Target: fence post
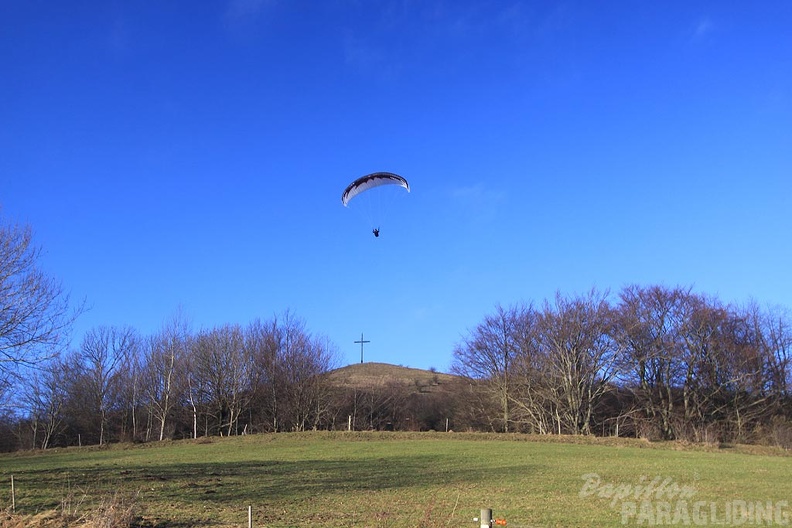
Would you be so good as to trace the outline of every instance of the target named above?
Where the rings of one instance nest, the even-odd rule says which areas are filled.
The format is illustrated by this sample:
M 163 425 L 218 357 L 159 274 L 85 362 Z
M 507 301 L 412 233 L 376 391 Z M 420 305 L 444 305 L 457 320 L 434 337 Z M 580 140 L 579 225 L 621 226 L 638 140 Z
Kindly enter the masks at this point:
M 12 513 L 15 513 L 15 488 L 14 477 L 15 476 L 11 475 L 11 488 L 12 508 Z
M 481 509 L 480 514 L 480 528 L 491 528 L 492 524 L 492 509 Z
M 252 528 L 252 506 L 248 506 L 248 528 Z

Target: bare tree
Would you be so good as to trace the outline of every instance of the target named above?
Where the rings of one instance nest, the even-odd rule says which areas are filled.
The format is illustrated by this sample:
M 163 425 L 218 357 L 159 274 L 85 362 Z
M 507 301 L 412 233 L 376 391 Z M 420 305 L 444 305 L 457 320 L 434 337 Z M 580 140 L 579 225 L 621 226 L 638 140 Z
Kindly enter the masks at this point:
M 555 387 L 548 386 L 549 369 L 550 365 L 546 347 L 542 347 L 542 313 L 531 307 L 520 311 L 518 320 L 515 325 L 518 347 L 516 356 L 512 366 L 512 388 L 510 392 L 513 419 L 521 425 L 523 430 L 531 433 L 546 434 L 557 432 L 559 423 L 558 402 L 553 393 Z
M 83 389 L 91 396 L 94 405 L 93 409 L 99 416 L 99 445 L 105 444 L 108 422 L 108 413 L 115 408 L 121 399 L 124 379 L 128 372 L 129 360 L 137 353 L 138 339 L 135 330 L 129 327 L 107 327 L 103 326 L 91 330 L 85 335 L 79 352 L 82 370 L 88 383 Z
M 684 374 L 681 379 L 683 417 L 675 433 L 677 437 L 683 437 L 698 441 L 711 441 L 718 433 L 718 422 L 722 417 L 728 397 L 726 393 L 728 383 L 724 377 L 728 376 L 724 367 L 728 364 L 732 348 L 728 331 L 732 321 L 732 314 L 715 300 L 699 296 L 690 295 L 686 304 L 687 308 L 680 333 L 681 338 L 680 359 Z
M 128 359 L 127 374 L 127 382 L 125 386 L 123 399 L 126 406 L 124 427 L 130 427 L 130 430 L 125 432 L 129 439 L 134 441 L 140 438 L 139 416 L 144 398 L 144 380 L 143 355 L 145 347 L 145 343 L 141 341 L 141 346 L 137 349 L 135 354 Z
M 773 412 L 777 412 L 785 399 L 791 396 L 792 382 L 792 317 L 788 309 L 778 306 L 761 309 L 755 303 L 751 303 L 742 310 L 749 324 L 754 328 L 754 332 L 760 339 L 759 345 L 765 362 L 767 384 L 766 391 L 773 396 L 774 406 Z
M 255 321 L 247 328 L 245 346 L 253 362 L 251 381 L 257 408 L 261 409 L 262 424 L 266 429 L 276 431 L 315 428 L 326 414 L 330 413 L 329 405 L 331 398 L 329 383 L 324 375 L 334 366 L 336 353 L 329 340 L 320 336 L 313 336 L 306 330 L 304 321 L 288 312 L 267 322 Z
M 690 289 L 677 288 L 671 289 L 661 286 L 648 287 L 628 286 L 620 294 L 620 299 L 616 337 L 620 347 L 624 350 L 624 382 L 631 388 L 651 423 L 657 426 L 661 437 L 665 439 L 674 439 L 676 434 L 674 420 L 677 388 L 681 387 L 685 371 L 682 355 L 683 348 L 682 335 L 686 315 L 688 311 L 686 304 L 690 297 Z
M 523 304 L 506 309 L 498 304 L 494 314 L 489 315 L 459 344 L 455 348 L 453 353 L 454 359 L 451 370 L 456 374 L 477 380 L 486 380 L 494 398 L 498 401 L 500 408 L 500 428 L 505 432 L 510 431 L 512 393 L 514 380 L 512 371 L 514 362 L 524 344 L 523 333 L 523 320 L 528 309 Z
M 280 359 L 281 337 L 276 318 L 266 323 L 257 319 L 248 326 L 245 337 L 245 345 L 252 358 L 251 387 L 253 394 L 254 406 L 257 410 L 260 429 L 278 432 L 281 427 L 282 417 L 285 413 L 281 400 L 283 381 L 280 375 Z
M 186 374 L 186 398 L 184 404 L 188 406 L 191 417 L 192 438 L 199 438 L 199 418 L 203 418 L 203 435 L 209 435 L 209 409 L 211 402 L 210 380 L 201 372 L 203 359 L 200 354 L 197 337 L 192 337 L 190 343 L 189 352 L 184 359 L 184 367 Z
M 66 365 L 58 358 L 54 358 L 41 368 L 33 371 L 25 383 L 24 404 L 27 410 L 33 431 L 33 445 L 47 450 L 51 443 L 64 429 L 64 415 L 63 411 L 67 396 L 66 389 Z M 39 440 L 39 430 L 41 435 Z
M 156 421 L 159 430 L 158 438 L 161 442 L 166 436 L 168 420 L 174 408 L 180 403 L 180 399 L 188 374 L 186 370 L 187 357 L 191 346 L 191 341 L 188 321 L 179 313 L 163 326 L 162 330 L 149 339 L 145 357 L 143 390 L 146 396 L 150 416 Z
M 591 423 L 594 412 L 616 372 L 619 355 L 618 347 L 611 337 L 612 321 L 611 308 L 607 301 L 607 294 L 592 291 L 585 296 L 567 297 L 557 294 L 554 305 L 546 302 L 540 318 L 539 340 L 545 362 L 544 375 L 540 381 L 548 395 L 552 395 L 553 407 L 557 414 L 558 430 L 576 434 L 591 434 Z
M 285 375 L 287 400 L 289 404 L 292 425 L 292 429 L 300 431 L 315 427 L 325 411 L 323 402 L 329 398 L 328 384 L 322 375 L 331 368 L 333 360 L 333 352 L 326 340 L 314 337 L 306 331 L 302 321 L 286 320 L 286 342 L 281 354 L 281 372 Z
M 724 343 L 725 357 L 722 381 L 728 392 L 728 413 L 725 417 L 734 440 L 741 442 L 750 442 L 752 431 L 764 421 L 769 422 L 779 404 L 776 382 L 774 375 L 779 365 L 775 353 L 768 345 L 770 334 L 767 328 L 762 326 L 763 316 L 756 312 L 740 310 L 735 312 L 726 329 Z
M 779 390 L 783 385 L 785 364 L 783 339 L 776 339 L 783 334 L 784 320 L 766 316 L 754 303 L 742 308 L 722 305 L 717 299 L 688 293 L 676 307 L 679 314 L 678 349 L 668 355 L 670 360 L 678 361 L 679 376 L 670 381 L 677 401 L 681 401 L 681 411 L 674 408 L 674 437 L 700 441 L 749 441 L 748 435 L 763 421 L 767 421 L 784 400 Z
M 195 368 L 197 376 L 206 388 L 209 399 L 214 409 L 217 431 L 221 434 L 231 435 L 238 433 L 239 418 L 249 398 L 249 392 L 251 364 L 249 355 L 245 351 L 243 332 L 238 325 L 227 325 L 208 331 L 202 332 L 197 336 L 195 348 L 196 358 Z
M 40 255 L 40 249 L 33 245 L 31 228 L 5 223 L 0 216 L 0 395 L 9 388 L 13 379 L 18 377 L 21 368 L 38 364 L 54 356 L 59 349 L 65 346 L 73 322 L 83 307 L 70 311 L 69 296 L 64 291 L 60 283 L 46 275 L 37 265 Z

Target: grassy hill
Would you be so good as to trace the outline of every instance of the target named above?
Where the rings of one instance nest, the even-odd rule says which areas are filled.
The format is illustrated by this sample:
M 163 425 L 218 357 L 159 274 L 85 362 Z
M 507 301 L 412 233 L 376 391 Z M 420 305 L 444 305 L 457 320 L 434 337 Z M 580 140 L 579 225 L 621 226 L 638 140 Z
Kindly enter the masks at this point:
M 434 392 L 460 379 L 454 375 L 407 367 L 373 362 L 354 364 L 331 371 L 328 376 L 338 387 L 369 389 L 387 386 L 400 385 L 415 388 L 416 392 Z

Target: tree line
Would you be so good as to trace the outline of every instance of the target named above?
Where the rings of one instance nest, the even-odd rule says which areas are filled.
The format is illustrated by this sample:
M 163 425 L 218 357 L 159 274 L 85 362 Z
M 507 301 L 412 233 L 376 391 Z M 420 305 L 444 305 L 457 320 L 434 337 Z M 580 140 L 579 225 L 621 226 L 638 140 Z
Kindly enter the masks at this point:
M 614 435 L 710 442 L 769 442 L 792 447 L 792 401 L 790 395 L 792 340 L 792 321 L 784 308 L 763 308 L 754 302 L 743 306 L 725 305 L 716 298 L 694 293 L 690 288 L 634 285 L 623 288 L 613 300 L 608 294 L 594 291 L 581 295 L 559 295 L 539 306 L 520 304 L 506 308 L 499 307 L 479 324 L 454 350 L 454 371 L 476 382 L 480 417 L 487 420 L 480 425 L 496 430 L 537 433 Z
M 182 318 L 175 317 L 153 336 L 142 337 L 130 327 L 98 327 L 87 332 L 78 348 L 48 361 L 19 383 L 15 401 L 17 412 L 17 435 L 22 446 L 44 448 L 54 445 L 99 444 L 120 441 L 145 441 L 216 435 L 237 435 L 245 432 L 299 430 L 319 427 L 326 403 L 326 386 L 319 375 L 329 370 L 333 356 L 329 343 L 308 333 L 300 319 L 288 313 L 265 321 L 257 320 L 247 326 L 230 324 L 192 334 Z
M 398 380 L 375 387 L 346 386 L 335 383 L 329 374 L 336 365 L 336 347 L 326 338 L 310 333 L 305 322 L 289 311 L 269 319 L 193 331 L 184 317 L 177 315 L 148 337 L 129 327 L 102 326 L 89 330 L 75 348 L 67 345 L 68 330 L 81 311 L 81 303 L 74 310 L 61 285 L 39 270 L 30 228 L 0 222 L 0 450 L 91 444 L 313 429 L 475 430 L 545 434 L 593 434 L 711 442 L 765 442 L 792 448 L 791 368 L 792 321 L 784 307 L 766 308 L 752 302 L 738 307 L 682 287 L 631 285 L 614 295 L 594 290 L 581 295 L 558 295 L 541 303 L 498 306 L 460 340 L 452 352 L 454 382 L 445 377 L 430 386 Z

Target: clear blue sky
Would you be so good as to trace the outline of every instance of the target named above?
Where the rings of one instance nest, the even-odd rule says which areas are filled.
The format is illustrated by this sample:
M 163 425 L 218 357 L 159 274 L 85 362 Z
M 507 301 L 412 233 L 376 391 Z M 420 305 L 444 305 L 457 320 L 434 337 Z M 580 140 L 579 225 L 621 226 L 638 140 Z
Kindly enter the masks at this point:
M 196 330 L 291 312 L 338 347 L 341 364 L 359 362 L 358 338 L 365 331 L 367 360 L 447 370 L 454 345 L 499 304 L 545 300 L 556 292 L 581 293 L 594 287 L 615 292 L 628 283 L 690 286 L 727 302 L 792 305 L 792 3 L 787 0 L 754 2 L 530 1 L 308 1 L 262 0 L 143 2 L 0 0 L 0 205 L 5 218 L 31 225 L 43 250 L 42 267 L 91 308 L 76 325 L 75 345 L 93 325 L 130 325 L 150 335 L 181 308 Z M 373 171 L 395 171 L 410 180 L 413 192 L 389 207 L 381 238 L 374 239 L 368 221 L 340 204 L 340 193 L 351 180 Z

